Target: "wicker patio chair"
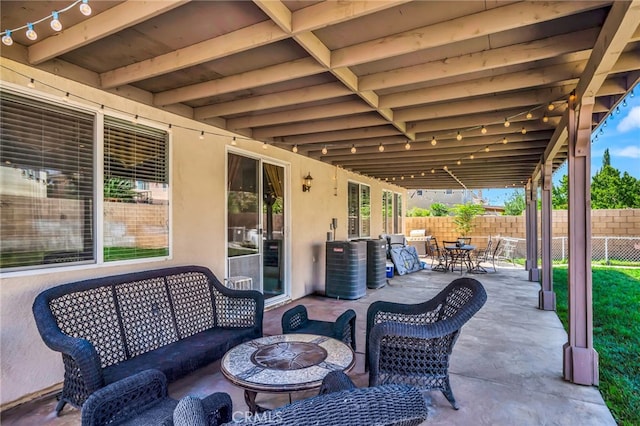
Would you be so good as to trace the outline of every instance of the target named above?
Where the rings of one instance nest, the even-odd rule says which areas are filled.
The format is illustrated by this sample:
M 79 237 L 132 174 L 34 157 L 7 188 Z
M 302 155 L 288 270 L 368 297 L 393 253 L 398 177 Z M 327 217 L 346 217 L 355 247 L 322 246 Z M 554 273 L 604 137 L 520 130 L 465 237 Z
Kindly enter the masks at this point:
M 485 304 L 487 296 L 484 288 L 480 282 L 472 278 L 463 277 L 453 281 L 432 299 L 422 303 L 412 305 L 378 301 L 371 304 L 367 314 L 367 349 L 366 358 L 369 370 L 369 385 L 373 386 L 390 383 L 414 385 L 424 390 L 441 390 L 454 409 L 458 409 L 449 381 L 449 358 L 462 326 Z
M 404 385 L 388 385 L 364 388 L 356 388 L 352 381 L 342 371 L 335 371 L 328 374 L 323 381 L 321 393 L 316 396 L 294 402 L 283 407 L 246 417 L 244 420 L 235 419 L 230 425 L 312 426 L 343 426 L 347 425 L 370 426 L 386 425 L 405 426 L 419 425 L 427 419 L 428 410 L 423 397 L 419 389 Z M 182 399 L 174 411 L 173 420 L 174 426 L 200 426 L 217 424 L 203 418 L 202 402 L 196 398 Z
M 168 396 L 166 376 L 159 370 L 149 369 L 110 384 L 92 393 L 83 405 L 81 414 L 82 426 L 133 425 L 170 425 L 178 402 Z M 194 397 L 184 397 L 192 401 L 197 400 L 198 407 L 201 411 L 200 416 L 205 419 L 205 423 L 188 423 L 192 426 L 197 424 L 208 425 L 215 425 L 231 421 L 232 411 L 232 402 L 228 393 L 216 392 L 202 399 Z
M 356 314 L 354 310 L 350 309 L 341 314 L 334 322 L 309 319 L 306 307 L 302 305 L 298 305 L 286 311 L 283 315 L 281 321 L 283 334 L 298 333 L 303 333 L 314 334 L 331 337 L 341 341 L 351 346 L 354 351 L 356 350 L 356 341 L 355 332 Z

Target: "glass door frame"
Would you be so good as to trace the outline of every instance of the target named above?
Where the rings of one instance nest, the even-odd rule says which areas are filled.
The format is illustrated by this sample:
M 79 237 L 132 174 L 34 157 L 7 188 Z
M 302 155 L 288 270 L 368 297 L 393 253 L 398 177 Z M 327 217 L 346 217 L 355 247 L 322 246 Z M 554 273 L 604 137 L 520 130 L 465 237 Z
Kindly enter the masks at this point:
M 290 163 L 257 154 L 234 147 L 227 146 L 225 152 L 225 184 L 224 188 L 225 200 L 225 268 L 225 277 L 229 276 L 228 236 L 229 216 L 227 197 L 228 197 L 229 179 L 228 173 L 229 161 L 229 153 L 258 161 L 258 182 L 259 194 L 258 198 L 259 236 L 259 247 L 261 283 L 258 291 L 264 294 L 264 242 L 266 227 L 263 217 L 264 202 L 263 197 L 263 183 L 264 164 L 270 164 L 284 168 L 284 223 L 282 271 L 283 294 L 265 299 L 265 307 L 276 305 L 291 299 L 291 264 L 290 260 L 291 256 L 291 206 Z

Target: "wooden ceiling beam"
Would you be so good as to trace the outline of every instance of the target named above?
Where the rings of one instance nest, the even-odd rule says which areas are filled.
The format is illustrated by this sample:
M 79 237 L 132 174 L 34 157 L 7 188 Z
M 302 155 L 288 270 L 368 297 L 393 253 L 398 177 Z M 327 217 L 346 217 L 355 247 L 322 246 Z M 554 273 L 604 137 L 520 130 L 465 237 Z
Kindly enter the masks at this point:
M 362 114 L 354 117 L 350 116 L 334 119 L 330 119 L 311 122 L 306 122 L 288 125 L 284 125 L 259 128 L 253 130 L 253 137 L 259 140 L 266 138 L 276 137 L 290 135 L 307 134 L 332 131 L 344 129 L 351 129 L 366 128 L 372 126 L 376 126 L 389 125 L 388 121 L 381 117 L 370 114 Z
M 342 130 L 325 132 L 321 132 L 313 134 L 303 134 L 292 136 L 286 136 L 281 138 L 281 142 L 292 144 L 317 143 L 329 144 L 341 141 L 347 141 L 377 137 L 394 136 L 398 136 L 398 130 L 390 126 L 384 127 L 377 127 L 357 129 Z
M 450 20 L 361 43 L 335 50 L 332 54 L 331 63 L 333 67 L 350 66 L 375 61 L 474 38 L 538 23 L 605 6 L 610 2 L 596 1 L 579 1 L 561 2 L 519 2 Z
M 629 56 L 629 53 L 623 55 L 624 48 L 637 30 L 640 19 L 640 0 L 620 2 L 614 2 L 595 44 L 590 58 L 576 88 L 577 103 L 581 103 L 582 97 L 594 98 L 610 72 L 626 60 L 624 56 Z M 638 59 L 636 54 L 634 59 Z
M 554 101 L 565 100 L 573 89 L 575 85 L 565 85 L 524 91 L 515 93 L 497 94 L 449 102 L 395 110 L 394 115 L 396 119 L 407 122 L 433 119 L 444 117 L 463 116 L 485 112 L 512 108 L 535 109 L 531 106 L 539 107 Z
M 389 94 L 380 97 L 381 106 L 392 108 L 462 99 L 476 96 L 489 95 L 493 93 L 530 88 L 552 84 L 569 84 L 577 82 L 586 64 L 585 60 L 569 63 L 556 65 L 524 71 L 504 74 L 455 83 Z
M 521 158 L 525 155 L 530 156 L 535 154 L 539 157 L 546 145 L 539 143 L 536 144 L 532 143 L 527 146 L 520 149 L 514 149 L 516 145 L 496 146 L 489 152 L 482 151 L 474 153 L 474 160 L 470 159 L 468 153 L 463 151 L 442 153 L 431 157 L 409 152 L 404 155 L 395 155 L 387 156 L 382 153 L 376 154 L 362 154 L 356 157 L 353 153 L 350 158 L 348 153 L 341 155 L 328 155 L 323 157 L 324 161 L 329 161 L 335 164 L 339 164 L 344 167 L 359 167 L 372 166 L 389 167 L 390 164 L 401 163 L 402 165 L 429 164 L 444 163 L 455 164 L 459 159 L 462 164 L 471 164 L 479 160 L 498 157 L 502 160 L 511 157 L 517 157 Z
M 589 29 L 508 46 L 459 56 L 398 69 L 362 76 L 360 86 L 362 90 L 375 90 L 412 84 L 482 71 L 557 57 L 562 55 L 591 49 L 598 34 L 599 28 Z
M 74 26 L 65 29 L 54 37 L 49 37 L 28 47 L 28 59 L 30 64 L 36 65 L 106 37 L 124 29 L 128 28 L 183 5 L 190 0 L 168 0 L 160 2 L 143 2 L 130 0 L 115 6 Z
M 342 102 L 286 111 L 256 115 L 248 116 L 227 120 L 227 129 L 231 130 L 236 129 L 259 127 L 267 126 L 285 123 L 290 123 L 328 118 L 345 116 L 367 112 L 371 112 L 373 108 L 359 100 Z
M 285 39 L 289 36 L 271 21 L 266 21 L 212 38 L 193 45 L 142 61 L 100 74 L 102 88 L 107 89 L 177 71 L 192 66 L 222 58 L 230 55 Z
M 477 114 L 470 114 L 466 116 L 457 116 L 450 118 L 441 118 L 409 123 L 408 128 L 415 133 L 434 132 L 447 130 L 452 131 L 455 137 L 457 130 L 461 131 L 464 137 L 466 134 L 466 128 L 471 128 L 499 124 L 504 125 L 505 119 L 508 118 L 511 125 L 516 126 L 523 122 L 528 122 L 533 119 L 537 120 L 542 118 L 545 114 L 548 118 L 560 116 L 566 108 L 566 104 L 560 104 L 555 107 L 553 111 L 549 111 L 545 108 L 541 108 L 531 112 L 534 118 L 530 119 L 526 118 L 526 111 L 521 108 L 494 112 L 489 112 Z M 510 125 L 507 129 L 519 132 L 520 128 L 512 130 Z
M 634 0 L 627 2 L 614 2 L 606 19 L 587 63 L 576 87 L 576 105 L 586 102 L 590 104 L 594 103 L 598 92 L 606 81 L 609 73 L 613 71 L 618 63 L 626 61 L 622 56 L 633 55 L 633 52 L 622 53 L 628 42 L 635 35 L 640 19 L 640 0 Z M 540 161 L 542 165 L 554 159 L 562 146 L 566 143 L 568 137 L 569 111 L 567 110 L 564 115 Z M 537 175 L 533 176 L 534 181 L 539 179 L 542 167 L 536 167 Z
M 247 98 L 200 107 L 194 108 L 194 116 L 196 120 L 214 117 L 224 116 L 234 114 L 266 110 L 285 106 L 296 105 L 322 100 L 329 99 L 351 95 L 352 91 L 347 88 L 342 84 L 335 82 L 281 92 Z
M 374 1 L 348 1 L 350 2 L 337 1 L 323 2 L 300 9 L 293 13 L 293 32 L 297 33 L 317 30 L 331 25 L 335 25 L 340 23 L 391 8 L 408 2 L 409 0 L 390 1 L 386 0 L 378 0 Z
M 301 59 L 229 76 L 213 80 L 156 93 L 154 97 L 154 105 L 159 106 L 169 105 L 186 101 L 220 95 L 220 94 L 272 84 L 293 79 L 300 78 L 325 72 L 325 68 L 312 58 L 307 57 Z

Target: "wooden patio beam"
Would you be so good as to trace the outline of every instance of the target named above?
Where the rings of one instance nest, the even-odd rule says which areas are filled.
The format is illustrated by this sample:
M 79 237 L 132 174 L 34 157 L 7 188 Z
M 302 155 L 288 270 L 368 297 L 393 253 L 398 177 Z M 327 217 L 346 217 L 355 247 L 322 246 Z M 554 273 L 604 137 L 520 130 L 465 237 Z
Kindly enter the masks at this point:
M 129 0 L 104 11 L 98 15 L 89 18 L 76 25 L 65 29 L 54 37 L 49 37 L 28 47 L 28 58 L 30 64 L 37 65 L 48 60 L 64 54 L 74 49 L 84 46 L 127 28 L 186 4 L 190 0 L 167 0 L 160 2 L 144 2 Z
M 333 67 L 351 66 L 388 58 L 478 37 L 559 18 L 582 11 L 591 10 L 608 4 L 608 2 L 592 1 L 575 1 L 571 2 L 541 2 L 517 3 L 495 8 L 471 15 L 458 18 L 384 37 L 335 50 L 332 54 L 331 63 Z

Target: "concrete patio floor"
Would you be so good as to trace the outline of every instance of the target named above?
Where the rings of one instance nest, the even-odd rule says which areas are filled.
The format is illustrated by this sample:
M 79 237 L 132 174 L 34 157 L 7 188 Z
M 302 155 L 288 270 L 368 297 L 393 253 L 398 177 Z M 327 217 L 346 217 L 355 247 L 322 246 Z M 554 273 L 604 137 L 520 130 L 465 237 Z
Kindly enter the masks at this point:
M 529 282 L 525 270 L 499 267 L 497 274 L 471 275 L 482 282 L 488 294 L 488 302 L 464 327 L 452 355 L 450 373 L 453 391 L 461 410 L 454 411 L 440 392 L 426 393 L 430 410 L 426 425 L 616 425 L 597 388 L 571 384 L 562 380 L 562 346 L 568 339 L 555 313 L 536 309 L 539 284 Z M 365 297 L 355 301 L 337 300 L 313 295 L 265 312 L 264 335 L 281 333 L 280 319 L 283 312 L 297 304 L 306 304 L 311 318 L 332 320 L 346 309 L 353 308 L 357 313 L 357 364 L 349 374 L 358 386 L 367 386 L 368 377 L 364 370 L 365 326 L 367 308 L 372 301 L 383 300 L 407 303 L 417 303 L 431 298 L 452 280 L 459 277 L 459 273 L 443 273 L 426 270 L 400 277 L 396 276 L 382 289 L 368 290 Z M 222 375 L 216 362 L 170 385 L 169 394 L 176 399 L 188 394 L 202 396 L 219 391 L 230 393 L 236 415 L 247 410 L 241 389 L 229 383 Z M 79 411 L 67 406 L 59 418 L 53 412 L 56 401 L 51 397 L 18 406 L 1 414 L 2 425 L 80 425 Z M 257 403 L 266 407 L 276 407 L 288 403 L 288 395 L 258 394 Z M 292 394 L 293 401 L 311 396 L 313 392 Z

